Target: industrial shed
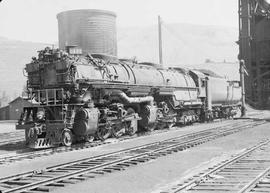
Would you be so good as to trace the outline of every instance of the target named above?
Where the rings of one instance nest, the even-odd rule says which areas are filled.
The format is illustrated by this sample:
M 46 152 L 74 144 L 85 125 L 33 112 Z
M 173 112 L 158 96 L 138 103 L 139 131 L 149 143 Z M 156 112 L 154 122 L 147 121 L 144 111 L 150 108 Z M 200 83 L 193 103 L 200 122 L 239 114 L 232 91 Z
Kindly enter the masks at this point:
M 17 98 L 10 102 L 9 105 L 4 107 L 0 108 L 0 120 L 18 120 L 20 117 L 21 113 L 23 109 L 23 107 L 31 105 L 31 103 L 25 99 L 21 97 L 17 97 Z

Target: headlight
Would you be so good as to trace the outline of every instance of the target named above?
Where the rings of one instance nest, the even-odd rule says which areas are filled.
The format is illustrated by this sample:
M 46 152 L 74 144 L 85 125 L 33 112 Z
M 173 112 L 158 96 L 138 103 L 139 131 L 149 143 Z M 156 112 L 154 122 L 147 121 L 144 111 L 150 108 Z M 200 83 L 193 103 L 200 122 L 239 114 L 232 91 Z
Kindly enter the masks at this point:
M 38 111 L 37 114 L 37 119 L 39 120 L 43 120 L 45 118 L 45 114 L 44 111 Z

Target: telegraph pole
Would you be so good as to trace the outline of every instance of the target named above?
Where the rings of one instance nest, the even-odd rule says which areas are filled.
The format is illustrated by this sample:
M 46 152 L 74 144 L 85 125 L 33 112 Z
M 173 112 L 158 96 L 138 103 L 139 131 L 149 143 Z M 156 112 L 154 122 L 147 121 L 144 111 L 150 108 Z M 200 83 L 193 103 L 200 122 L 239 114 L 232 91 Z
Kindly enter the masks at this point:
M 162 49 L 162 37 L 161 22 L 161 18 L 162 17 L 158 16 L 158 30 L 159 44 L 159 63 L 162 64 L 163 64 Z

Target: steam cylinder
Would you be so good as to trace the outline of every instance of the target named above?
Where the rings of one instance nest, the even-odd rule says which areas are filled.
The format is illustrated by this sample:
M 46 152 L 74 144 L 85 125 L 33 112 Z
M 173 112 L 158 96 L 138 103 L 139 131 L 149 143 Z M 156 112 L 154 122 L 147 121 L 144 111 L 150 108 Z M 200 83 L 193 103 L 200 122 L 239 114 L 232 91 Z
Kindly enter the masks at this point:
M 62 12 L 57 15 L 58 23 L 59 49 L 65 50 L 65 46 L 77 46 L 81 48 L 84 54 L 91 53 L 100 53 L 112 55 L 117 57 L 117 48 L 116 25 L 116 14 L 110 11 L 89 9 L 83 9 L 81 10 L 74 10 L 66 11 Z

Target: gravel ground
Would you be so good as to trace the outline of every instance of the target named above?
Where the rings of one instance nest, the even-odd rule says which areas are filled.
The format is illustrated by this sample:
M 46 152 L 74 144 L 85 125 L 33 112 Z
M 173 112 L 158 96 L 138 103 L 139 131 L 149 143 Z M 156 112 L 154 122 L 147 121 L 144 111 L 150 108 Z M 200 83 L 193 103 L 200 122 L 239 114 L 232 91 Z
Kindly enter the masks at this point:
M 52 192 L 73 192 L 88 192 L 105 193 L 103 192 L 118 193 L 159 192 L 167 186 L 178 182 L 189 176 L 191 176 L 204 168 L 207 168 L 217 162 L 243 150 L 246 148 L 255 144 L 260 140 L 270 137 L 270 122 L 269 124 L 246 130 L 239 133 L 224 137 L 193 148 L 148 162 L 137 166 L 131 167 L 124 171 L 114 173 L 98 177 L 98 178 L 72 185 L 68 185 L 64 188 L 57 188 Z M 120 142 L 113 139 L 111 144 L 101 146 L 78 151 L 59 153 L 43 157 L 0 165 L 0 178 L 3 177 L 33 170 L 38 170 L 58 164 L 116 151 L 136 146 L 167 139 L 173 137 L 207 129 L 225 124 L 231 122 L 231 120 L 219 121 L 207 124 L 200 124 L 179 128 L 175 128 L 168 132 L 146 136 Z M 0 123 L 0 133 L 3 132 L 15 131 L 15 123 Z M 270 118 L 270 112 L 264 112 L 263 116 L 260 115 L 257 117 Z M 249 111 L 249 116 L 257 116 L 258 111 Z M 1 151 L 0 156 L 6 153 L 16 154 L 16 151 L 12 152 L 5 152 Z
M 13 121 L 0 121 L 0 133 L 3 133 L 12 132 L 16 131 L 15 126 L 15 122 Z
M 40 157 L 30 160 L 25 160 L 18 162 L 13 162 L 4 165 L 0 165 L 0 178 L 6 176 L 33 170 L 39 170 L 43 168 L 53 166 L 57 164 L 64 163 L 70 161 L 86 158 L 93 156 L 101 155 L 107 153 L 113 152 L 124 149 L 159 141 L 186 134 L 195 132 L 230 123 L 233 120 L 227 120 L 225 121 L 219 121 L 207 124 L 199 124 L 191 126 L 183 127 L 179 128 L 175 128 L 169 131 L 170 132 L 159 133 L 152 135 L 144 136 L 132 139 L 119 142 L 119 141 L 115 139 L 111 140 L 112 143 L 96 147 L 80 150 L 70 152 L 58 153 L 47 156 Z M 16 154 L 16 151 L 12 152 L 9 152 L 9 155 L 13 155 Z M 3 152 L 2 155 L 0 153 L 0 157 L 5 155 Z M 240 119 L 236 121 L 241 121 Z
M 261 140 L 270 137 L 270 122 L 266 125 L 260 126 L 243 131 L 232 135 L 217 139 L 196 147 L 164 157 L 159 158 L 150 162 L 147 162 L 138 166 L 134 166 L 127 169 L 125 171 L 115 172 L 72 185 L 68 185 L 63 188 L 57 188 L 51 192 L 58 193 L 63 192 L 67 193 L 80 192 L 103 193 L 150 193 L 148 192 L 156 193 L 167 188 L 167 186 L 180 182 L 184 179 L 198 173 L 200 171 L 214 165 L 222 160 L 242 151 L 246 148 L 256 144 Z

